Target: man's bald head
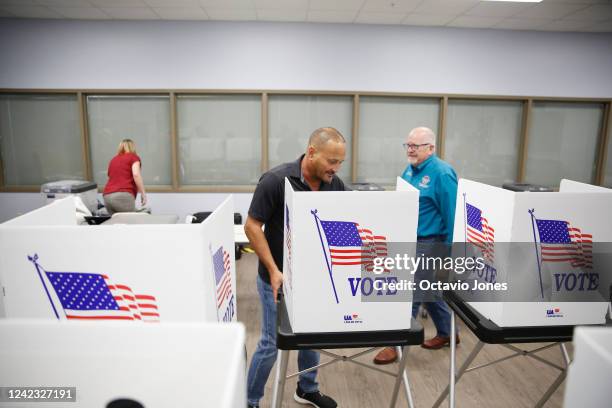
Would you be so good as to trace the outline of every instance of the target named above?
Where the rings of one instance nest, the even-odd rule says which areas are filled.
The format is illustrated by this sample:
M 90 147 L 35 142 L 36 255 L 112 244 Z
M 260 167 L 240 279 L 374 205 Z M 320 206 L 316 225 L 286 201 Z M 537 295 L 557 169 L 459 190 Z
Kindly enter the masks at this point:
M 324 127 L 315 130 L 310 136 L 304 159 L 302 162 L 302 172 L 305 177 L 316 183 L 322 181 L 330 184 L 334 176 L 339 170 L 342 163 L 344 162 L 346 154 L 346 140 L 337 129 L 330 127 Z
M 409 163 L 416 166 L 422 163 L 435 153 L 435 149 L 436 137 L 434 132 L 430 128 L 424 127 L 416 127 L 410 131 L 406 139 L 406 143 L 404 145 Z
M 427 143 L 435 146 L 436 142 L 436 136 L 434 132 L 430 128 L 426 127 L 417 127 L 412 129 L 408 136 L 408 139 L 415 137 L 419 137 L 420 143 Z
M 308 146 L 312 146 L 318 150 L 328 142 L 331 141 L 338 143 L 346 143 L 346 141 L 342 134 L 336 129 L 331 127 L 323 127 L 315 130 L 309 137 Z

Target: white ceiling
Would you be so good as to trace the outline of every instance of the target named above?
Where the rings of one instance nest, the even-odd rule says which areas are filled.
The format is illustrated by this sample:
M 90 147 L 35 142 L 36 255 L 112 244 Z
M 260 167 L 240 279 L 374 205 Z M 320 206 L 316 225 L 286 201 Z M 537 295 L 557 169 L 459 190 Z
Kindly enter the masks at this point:
M 476 0 L 0 0 L 0 18 L 86 19 L 91 20 L 199 20 L 307 22 L 410 25 L 556 31 L 612 32 L 612 0 L 544 0 L 540 3 L 493 2 Z

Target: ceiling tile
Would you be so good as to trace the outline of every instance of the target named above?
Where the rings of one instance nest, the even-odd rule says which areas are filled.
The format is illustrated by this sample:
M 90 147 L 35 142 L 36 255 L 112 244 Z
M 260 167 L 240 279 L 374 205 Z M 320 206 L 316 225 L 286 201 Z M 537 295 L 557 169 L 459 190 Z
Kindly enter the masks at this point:
M 142 0 L 89 0 L 93 5 L 102 8 L 112 8 L 123 7 L 130 8 L 147 7 L 147 4 Z
M 190 7 L 192 8 L 196 7 L 200 8 L 200 4 L 199 0 L 143 0 L 147 5 L 153 8 L 160 7 L 171 7 L 186 8 Z
M 110 15 L 113 19 L 138 20 L 156 20 L 160 17 L 156 15 L 151 8 L 145 7 L 105 7 L 101 9 L 106 13 Z
M 527 30 L 612 32 L 612 0 L 544 0 L 540 3 L 485 2 L 480 0 L 0 0 L 0 17 L 95 19 L 131 19 L 202 20 L 210 19 L 230 21 L 234 20 L 339 23 L 396 24 L 423 26 L 443 26 Z
M 447 26 L 453 27 L 478 28 L 489 28 L 495 25 L 500 23 L 503 19 L 498 17 L 478 17 L 464 16 L 460 16 L 448 23 Z
M 283 9 L 304 10 L 308 10 L 309 0 L 253 0 L 254 4 L 257 9 L 270 9 L 268 10 L 277 9 Z
M 35 0 L 40 5 L 44 6 L 67 7 L 92 7 L 91 1 L 85 0 Z
M 153 11 L 161 18 L 165 20 L 208 20 L 208 16 L 201 7 L 153 7 Z
M 93 7 L 49 7 L 53 10 L 61 15 L 66 18 L 73 19 L 110 19 L 111 17 L 100 9 Z
M 212 8 L 226 10 L 235 9 L 250 10 L 254 10 L 255 6 L 253 0 L 199 0 L 201 6 L 205 9 Z
M 510 18 L 502 21 L 498 24 L 493 27 L 495 28 L 502 29 L 525 30 L 538 30 L 545 26 L 553 21 L 553 19 L 526 19 Z
M 588 6 L 584 4 L 569 4 L 547 3 L 538 3 L 540 4 L 535 4 L 516 14 L 514 17 L 541 19 L 559 19 L 578 10 L 583 9 Z
M 307 12 L 306 10 L 290 10 L 268 9 L 256 9 L 257 16 L 257 20 L 262 21 L 274 21 L 297 22 L 306 22 Z
M 205 8 L 205 11 L 208 15 L 211 20 L 236 21 L 256 21 L 257 17 L 255 9 L 227 9 L 209 8 Z
M 46 7 L 42 6 L 3 6 L 2 8 L 9 13 L 17 17 L 24 18 L 62 18 L 62 16 L 54 11 Z
M 561 20 L 557 20 L 541 27 L 540 30 L 553 31 L 579 31 L 584 28 L 591 24 L 587 21 L 575 21 Z
M 567 20 L 588 21 L 604 21 L 612 18 L 612 5 L 594 5 L 587 8 L 568 15 L 563 18 Z
M 543 4 L 549 4 L 553 3 L 560 4 L 581 4 L 585 5 L 594 4 L 604 4 L 608 3 L 608 4 L 612 1 L 608 0 L 543 0 Z
M 354 21 L 357 15 L 357 11 L 321 11 L 313 10 L 308 12 L 307 17 L 307 21 L 311 22 L 332 23 L 350 23 Z
M 1 7 L 0 8 L 0 17 L 15 17 L 15 15 L 5 10 Z
M 367 0 L 361 9 L 361 11 L 376 12 L 407 13 L 415 9 L 423 0 Z
M 464 13 L 478 4 L 480 0 L 428 0 L 422 2 L 417 8 L 413 10 L 414 13 L 425 14 L 453 14 L 458 15 Z
M 38 6 L 41 4 L 38 4 L 36 0 L 0 0 L 0 7 L 5 6 Z
M 355 21 L 356 23 L 375 24 L 400 24 L 404 17 L 405 17 L 405 13 L 389 13 L 375 12 L 371 12 L 361 11 L 358 15 Z
M 366 0 L 310 0 L 310 10 L 334 10 L 338 11 L 342 10 L 347 11 L 359 11 Z
M 609 21 L 603 22 L 593 23 L 584 29 L 585 31 L 598 32 L 612 32 L 612 20 L 607 20 Z
M 457 17 L 455 15 L 431 14 L 418 14 L 412 13 L 407 15 L 402 22 L 402 24 L 420 26 L 443 26 L 451 21 Z
M 482 2 L 464 13 L 465 16 L 499 17 L 510 17 L 515 15 L 524 9 L 529 8 L 530 4 L 528 3 L 495 2 Z

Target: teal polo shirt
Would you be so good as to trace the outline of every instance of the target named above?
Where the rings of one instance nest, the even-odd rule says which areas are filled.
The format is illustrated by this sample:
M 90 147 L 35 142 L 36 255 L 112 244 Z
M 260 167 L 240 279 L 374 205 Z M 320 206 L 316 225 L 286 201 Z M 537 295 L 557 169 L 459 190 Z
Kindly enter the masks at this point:
M 452 167 L 446 162 L 440 159 L 436 155 L 432 155 L 418 166 L 408 165 L 401 177 L 413 186 L 419 190 L 419 212 L 417 237 L 428 237 L 438 235 L 446 236 L 446 243 L 452 243 L 453 235 L 457 188 L 457 176 Z

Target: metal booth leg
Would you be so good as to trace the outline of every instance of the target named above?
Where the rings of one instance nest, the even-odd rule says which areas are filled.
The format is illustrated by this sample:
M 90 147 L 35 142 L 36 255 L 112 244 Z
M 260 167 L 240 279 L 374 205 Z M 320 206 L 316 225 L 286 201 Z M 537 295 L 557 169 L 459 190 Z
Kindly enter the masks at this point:
M 290 350 L 279 350 L 278 351 L 276 373 L 276 377 L 274 382 L 271 406 L 273 408 L 280 408 L 282 404 L 284 389 L 285 387 L 286 375 Z
M 404 377 L 402 374 L 403 372 L 405 375 L 405 367 L 408 353 L 404 351 L 401 356 L 399 364 L 399 369 L 396 376 L 396 379 L 393 390 L 390 405 L 391 408 L 394 408 L 396 404 L 399 391 L 400 382 L 402 381 Z
M 547 390 L 535 406 L 535 408 L 539 408 L 543 406 L 566 378 L 569 365 L 571 363 L 565 344 L 559 343 L 565 366 L 564 368 L 553 383 Z
M 455 408 L 455 378 L 456 372 L 455 368 L 456 358 L 456 318 L 454 310 L 451 310 L 451 321 L 450 344 L 450 351 L 449 390 L 449 408 Z
M 465 361 L 461 366 L 457 372 L 455 378 L 455 382 L 458 382 L 463 374 L 467 369 L 471 363 L 476 357 L 482 348 L 484 347 L 485 343 L 479 341 L 469 355 Z M 435 402 L 431 408 L 435 408 L 439 407 L 449 393 L 450 383 L 441 394 Z
M 404 368 L 402 371 L 402 377 L 404 385 L 404 390 L 406 394 L 406 399 L 410 408 L 414 408 L 414 403 L 411 391 L 411 389 L 407 374 L 407 370 Z M 401 347 L 397 346 L 396 350 L 401 360 L 404 353 L 408 354 L 408 346 Z

